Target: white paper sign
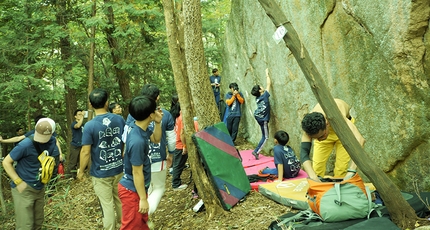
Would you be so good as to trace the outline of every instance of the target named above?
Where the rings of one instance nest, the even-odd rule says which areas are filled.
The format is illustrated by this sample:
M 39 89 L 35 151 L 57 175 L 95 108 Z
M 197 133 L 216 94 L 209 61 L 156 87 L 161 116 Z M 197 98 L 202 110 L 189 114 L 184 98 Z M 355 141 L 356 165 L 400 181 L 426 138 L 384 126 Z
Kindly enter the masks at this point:
M 283 38 L 287 32 L 287 30 L 282 24 L 281 26 L 277 28 L 277 29 L 273 35 L 272 37 L 275 41 L 278 45 L 279 43 Z

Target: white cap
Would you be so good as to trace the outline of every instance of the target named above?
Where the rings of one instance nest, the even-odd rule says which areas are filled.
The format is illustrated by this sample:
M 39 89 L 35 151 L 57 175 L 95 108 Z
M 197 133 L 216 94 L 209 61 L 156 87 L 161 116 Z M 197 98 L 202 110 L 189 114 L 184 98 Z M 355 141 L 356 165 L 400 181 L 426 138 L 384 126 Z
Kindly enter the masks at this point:
M 34 141 L 41 143 L 45 143 L 49 141 L 52 135 L 55 131 L 55 127 L 56 127 L 55 123 L 52 119 L 48 118 L 41 118 L 37 123 L 35 129 L 34 137 Z

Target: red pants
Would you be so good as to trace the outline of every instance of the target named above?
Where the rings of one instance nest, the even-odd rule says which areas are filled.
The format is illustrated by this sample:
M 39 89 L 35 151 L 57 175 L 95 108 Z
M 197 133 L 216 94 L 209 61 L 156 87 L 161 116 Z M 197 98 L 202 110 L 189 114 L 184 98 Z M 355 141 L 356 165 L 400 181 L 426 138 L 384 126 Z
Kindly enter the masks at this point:
M 137 193 L 127 189 L 118 182 L 118 194 L 122 204 L 122 209 L 121 230 L 132 230 L 136 229 L 143 230 L 150 230 L 147 224 L 148 218 L 148 213 L 142 214 L 138 212 L 139 206 L 139 197 Z

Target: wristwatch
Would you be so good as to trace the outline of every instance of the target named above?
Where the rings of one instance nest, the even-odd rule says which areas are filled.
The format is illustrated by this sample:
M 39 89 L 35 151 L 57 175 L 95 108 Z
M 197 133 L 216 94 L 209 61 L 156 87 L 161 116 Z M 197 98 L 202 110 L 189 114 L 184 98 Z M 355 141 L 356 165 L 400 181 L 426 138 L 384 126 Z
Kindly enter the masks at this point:
M 22 179 L 18 177 L 18 178 L 13 181 L 15 185 L 18 185 L 24 181 Z

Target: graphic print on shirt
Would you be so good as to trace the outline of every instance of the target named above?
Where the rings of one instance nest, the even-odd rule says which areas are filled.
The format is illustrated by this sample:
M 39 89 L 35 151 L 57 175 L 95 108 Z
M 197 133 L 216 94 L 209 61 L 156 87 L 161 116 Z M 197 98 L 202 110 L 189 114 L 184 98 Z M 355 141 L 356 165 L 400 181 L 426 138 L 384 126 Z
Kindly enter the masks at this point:
M 236 110 L 235 109 L 237 105 L 237 103 L 236 105 L 237 101 L 235 99 L 232 104 L 230 112 L 231 110 L 232 112 Z
M 159 162 L 161 158 L 161 142 L 159 143 L 152 143 L 150 140 L 150 138 L 148 138 L 149 148 L 148 156 L 151 164 L 154 162 Z M 148 129 L 153 130 L 155 129 L 155 125 L 154 121 L 153 121 L 149 124 Z
M 257 109 L 256 109 L 254 114 L 256 118 L 258 118 L 263 119 L 264 117 L 264 111 L 266 111 L 267 106 L 264 100 L 263 99 L 259 99 L 256 101 L 257 105 Z
M 107 128 L 103 131 L 99 131 L 99 137 L 100 143 L 98 147 L 100 148 L 99 157 L 101 160 L 106 162 L 106 164 L 100 166 L 100 170 L 108 170 L 116 168 L 122 166 L 122 159 L 121 148 L 116 146 L 121 145 L 121 138 L 120 127 L 115 127 L 113 128 L 109 127 L 111 122 L 109 118 L 103 118 L 103 124 Z
M 299 161 L 292 150 L 292 149 L 287 146 L 284 146 L 283 151 L 284 149 L 284 157 L 287 161 L 289 166 L 290 166 L 290 171 L 293 172 L 299 172 L 300 168 L 300 163 Z

